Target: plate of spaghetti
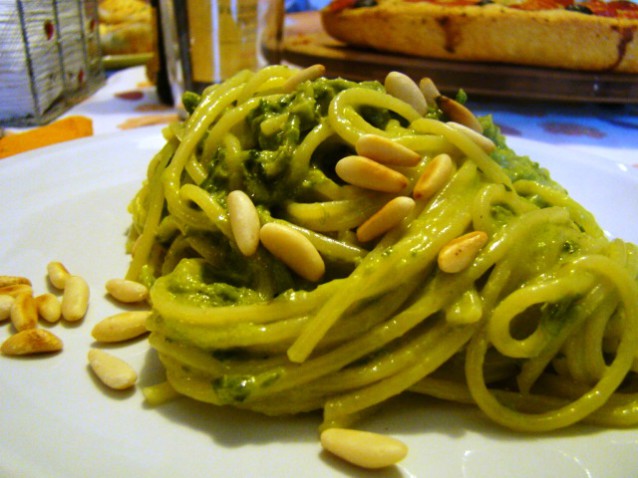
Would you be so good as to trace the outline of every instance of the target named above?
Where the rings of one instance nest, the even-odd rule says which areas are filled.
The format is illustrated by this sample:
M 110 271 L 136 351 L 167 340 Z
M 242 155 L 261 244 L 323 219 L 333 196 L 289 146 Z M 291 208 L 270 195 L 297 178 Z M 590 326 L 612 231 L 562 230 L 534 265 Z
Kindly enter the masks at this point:
M 41 324 L 64 339 L 64 350 L 50 356 L 0 357 L 0 386 L 4 392 L 0 416 L 7 439 L 0 447 L 0 472 L 25 476 L 277 476 L 377 476 L 334 457 L 317 443 L 326 431 L 347 428 L 394 436 L 407 445 L 409 454 L 383 471 L 384 476 L 538 476 L 540 466 L 561 477 L 624 477 L 638 468 L 638 228 L 629 218 L 638 215 L 637 178 L 619 166 L 580 156 L 566 158 L 560 148 L 503 136 L 490 117 L 474 117 L 461 94 L 449 99 L 425 79 L 419 84 L 394 71 L 382 82 L 329 78 L 320 66 L 299 70 L 273 65 L 257 72 L 246 71 L 183 100 L 189 116 L 163 129 L 149 128 L 58 145 L 0 161 L 0 201 L 5 206 L 0 223 L 2 274 L 30 277 L 34 289 L 49 290 L 44 266 L 56 259 L 85 278 L 92 290 L 88 313 L 81 323 Z M 148 336 L 116 346 L 94 343 L 90 327 L 121 308 L 99 290 L 113 276 L 142 283 L 150 289 Z M 139 372 L 138 386 L 124 393 L 107 389 L 87 370 L 86 352 L 99 346 L 125 359 Z M 2 341 L 14 333 L 8 324 L 2 328 Z

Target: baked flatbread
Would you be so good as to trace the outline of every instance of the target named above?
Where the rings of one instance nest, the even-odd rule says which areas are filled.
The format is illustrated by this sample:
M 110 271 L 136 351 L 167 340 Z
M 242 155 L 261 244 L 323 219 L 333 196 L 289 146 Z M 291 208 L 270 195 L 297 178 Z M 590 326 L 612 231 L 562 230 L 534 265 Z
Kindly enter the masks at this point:
M 100 40 L 103 53 L 109 55 L 118 55 L 144 53 L 151 52 L 153 47 L 152 12 L 150 5 L 146 2 L 139 0 L 104 0 L 99 3 Z
M 638 4 L 627 1 L 604 2 L 600 0 L 591 0 L 575 3 L 571 0 L 335 0 L 320 13 L 325 30 L 333 37 L 350 45 L 422 57 L 466 61 L 495 62 L 589 71 L 638 73 Z

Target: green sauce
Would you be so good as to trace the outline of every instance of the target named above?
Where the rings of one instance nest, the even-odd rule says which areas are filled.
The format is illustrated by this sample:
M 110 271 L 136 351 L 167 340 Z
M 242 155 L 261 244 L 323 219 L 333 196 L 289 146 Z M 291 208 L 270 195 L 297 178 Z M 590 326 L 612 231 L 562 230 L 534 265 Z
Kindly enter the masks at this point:
M 378 90 L 382 89 L 382 85 L 377 82 L 356 83 L 342 79 L 328 79 L 322 78 L 311 82 L 302 83 L 296 90 L 275 100 L 263 99 L 247 118 L 245 136 L 252 147 L 248 148 L 239 168 L 235 171 L 230 171 L 226 160 L 227 150 L 223 147 L 219 148 L 211 159 L 208 177 L 201 186 L 212 193 L 228 192 L 231 184 L 239 185 L 253 200 L 256 204 L 272 207 L 297 196 L 302 190 L 303 178 L 291 177 L 290 166 L 293 155 L 297 147 L 311 130 L 325 119 L 330 102 L 341 91 L 356 86 Z M 382 128 L 393 116 L 387 111 L 376 108 L 364 108 L 361 112 L 364 118 L 372 124 Z M 264 133 L 260 125 L 276 118 L 285 118 L 280 129 L 272 133 Z
M 334 163 L 340 158 L 353 152 L 352 146 L 338 141 L 325 141 L 311 158 L 309 171 L 302 178 L 291 175 L 291 163 L 297 147 L 314 128 L 326 120 L 330 103 L 339 92 L 354 87 L 360 87 L 383 91 L 383 86 L 378 82 L 354 82 L 342 79 L 320 79 L 301 83 L 295 91 L 280 96 L 264 97 L 258 106 L 247 117 L 242 131 L 236 132 L 241 138 L 244 156 L 230 162 L 226 146 L 219 147 L 210 158 L 204 158 L 204 164 L 208 164 L 208 175 L 201 186 L 212 194 L 220 204 L 225 206 L 226 196 L 230 190 L 239 187 L 249 195 L 257 206 L 263 219 L 267 219 L 289 200 L 303 200 L 305 192 L 314 184 L 328 180 L 339 181 L 334 175 Z M 199 260 L 183 259 L 172 273 L 160 279 L 163 288 L 181 301 L 203 306 L 219 306 L 254 303 L 267 297 L 274 297 L 289 290 L 307 290 L 317 287 L 293 275 L 282 263 L 263 251 L 250 258 L 246 258 L 220 234 L 209 233 L 204 240 L 215 243 L 215 249 L 223 251 L 217 262 L 208 257 L 209 266 Z M 512 180 L 526 179 L 559 188 L 546 171 L 527 157 L 518 155 L 507 146 L 504 138 L 490 116 L 480 118 L 486 135 L 498 145 L 492 156 L 506 171 Z M 357 112 L 373 126 L 383 129 L 391 121 L 405 122 L 389 110 L 373 107 L 363 107 Z M 492 212 L 499 222 L 506 223 L 515 215 L 511 210 L 497 208 Z M 185 99 L 190 109 L 195 108 L 201 99 L 198 95 L 186 95 Z M 427 112 L 428 117 L 440 119 L 442 113 L 436 107 Z M 262 124 L 271 122 L 273 128 L 263 128 Z M 324 281 L 335 278 L 327 274 Z

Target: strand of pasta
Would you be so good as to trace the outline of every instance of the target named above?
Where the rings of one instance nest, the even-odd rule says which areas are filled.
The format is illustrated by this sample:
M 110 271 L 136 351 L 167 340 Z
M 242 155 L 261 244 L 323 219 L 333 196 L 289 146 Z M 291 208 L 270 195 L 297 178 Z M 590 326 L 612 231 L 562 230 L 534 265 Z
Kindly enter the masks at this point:
M 437 366 L 435 362 L 445 360 L 445 355 L 454 353 L 460 347 L 454 337 L 460 329 L 451 329 L 439 320 L 430 327 L 430 324 L 406 338 L 400 338 L 398 344 L 384 347 L 384 352 L 362 366 L 354 365 L 309 382 L 302 387 L 297 387 L 261 397 L 255 401 L 246 402 L 245 407 L 258 410 L 267 410 L 271 413 L 278 408 L 276 403 L 291 400 L 301 409 L 312 409 L 320 399 L 325 411 L 324 421 L 322 428 L 333 426 L 346 426 L 356 417 L 366 413 L 376 404 L 403 391 L 407 383 L 416 379 L 415 377 Z M 424 355 L 431 358 L 425 365 L 421 360 Z
M 363 195 L 356 198 L 324 202 L 306 203 L 290 202 L 285 205 L 286 218 L 303 227 L 319 232 L 343 231 L 356 228 L 390 199 L 387 195 Z
M 515 429 L 539 431 L 565 426 L 580 419 L 621 424 L 638 421 L 638 397 L 617 393 L 621 381 L 638 361 L 637 288 L 638 255 L 636 248 L 617 241 L 609 244 L 593 216 L 555 185 L 520 179 L 514 183 L 498 164 L 468 137 L 440 121 L 420 117 L 410 105 L 379 90 L 352 86 L 335 95 L 325 116 L 301 138 L 291 157 L 286 182 L 302 185 L 305 201 L 295 198 L 276 211 L 280 218 L 260 206 L 260 223 L 276 221 L 305 234 L 326 259 L 348 263 L 353 270 L 347 277 L 320 284 L 313 291 L 293 290 L 276 297 L 266 251 L 261 251 L 244 266 L 261 301 L 245 305 L 216 306 L 183 302 L 171 289 L 171 277 L 157 279 L 150 296 L 158 316 L 149 322 L 152 346 L 157 349 L 170 382 L 178 392 L 205 401 L 276 414 L 324 408 L 324 426 L 345 425 L 385 400 L 408 389 L 466 403 L 476 402 L 493 420 Z M 282 90 L 292 72 L 279 66 L 252 73 L 244 72 L 203 92 L 199 105 L 182 127 L 171 127 L 173 151 L 149 165 L 148 180 L 136 198 L 134 216 L 141 231 L 133 268 L 137 277 L 145 264 L 161 265 L 162 274 L 172 271 L 183 258 L 199 257 L 213 268 L 221 265 L 233 240 L 225 207 L 201 186 L 220 147 L 231 189 L 242 189 L 242 165 L 253 146 L 245 119 L 264 102 L 274 104 L 290 92 Z M 449 184 L 431 201 L 418 201 L 414 213 L 369 251 L 353 240 L 352 230 L 390 198 L 339 185 L 313 163 L 313 155 L 340 142 L 353 146 L 362 135 L 370 133 L 388 137 L 425 155 L 419 166 L 401 171 L 414 183 L 432 157 L 445 151 L 459 167 Z M 491 240 L 467 269 L 454 275 L 436 269 L 436 254 L 446 242 L 472 229 L 487 232 Z M 521 338 L 513 324 L 527 310 L 563 301 L 570 306 L 558 335 L 547 334 L 542 323 Z M 295 118 L 288 111 L 261 122 L 261 134 L 274 134 Z M 396 115 L 383 130 L 364 119 L 366 108 L 382 109 Z M 503 379 L 518 381 L 519 393 L 490 388 L 490 382 Z M 555 383 L 576 383 L 583 390 L 579 396 L 567 396 Z M 464 362 L 467 386 L 454 380 Z M 536 250 L 519 247 L 530 239 Z M 505 404 L 521 405 L 518 412 Z M 552 364 L 557 376 L 550 377 Z
M 474 229 L 484 231 L 491 235 L 497 231 L 501 225 L 493 215 L 493 211 L 495 206 L 503 207 L 516 216 L 520 216 L 532 210 L 538 209 L 528 202 L 530 201 L 525 201 L 512 190 L 507 190 L 504 185 L 491 183 L 484 186 L 475 199 L 472 212 Z
M 335 134 L 334 130 L 326 120 L 322 120 L 310 131 L 296 148 L 291 160 L 289 173 L 288 173 L 292 184 L 300 183 L 301 179 L 307 176 L 310 168 L 310 160 L 313 154 L 319 145 L 323 143 Z
M 198 185 L 202 183 L 207 177 L 207 173 L 205 169 L 198 159 L 195 155 L 191 155 L 190 159 L 186 162 L 185 169 L 186 173 L 190 176 L 194 184 Z
M 295 291 L 287 294 L 283 294 L 269 302 L 246 305 L 238 305 L 218 307 L 202 307 L 175 301 L 168 289 L 167 279 L 160 278 L 155 284 L 151 293 L 151 298 L 154 308 L 165 320 L 191 324 L 209 324 L 222 325 L 230 323 L 247 322 L 264 323 L 307 314 L 315 309 L 337 290 L 342 286 L 342 280 L 335 280 L 321 285 L 312 291 Z
M 169 141 L 158 154 L 156 164 L 152 171 L 149 171 L 152 175 L 148 178 L 143 190 L 147 191 L 147 199 L 148 203 L 147 212 L 143 217 L 142 229 L 132 256 L 132 260 L 125 278 L 132 280 L 138 280 L 143 266 L 147 263 L 151 250 L 154 244 L 156 234 L 161 218 L 164 202 L 164 195 L 161 180 L 161 175 L 167 166 L 176 148 L 175 141 Z
M 564 351 L 566 365 L 570 376 L 581 383 L 593 383 L 601 377 L 606 369 L 603 347 L 605 328 L 607 324 L 617 307 L 618 301 L 612 288 L 601 285 L 597 287 L 602 290 L 602 296 L 599 300 L 599 305 L 589 318 L 586 324 L 569 337 L 565 342 Z
M 524 394 L 529 392 L 536 381 L 544 372 L 548 366 L 561 350 L 566 352 L 564 345 L 568 337 L 577 332 L 583 325 L 588 323 L 600 308 L 600 303 L 604 298 L 604 294 L 610 292 L 610 288 L 595 288 L 581 299 L 574 303 L 564 315 L 564 322 L 558 332 L 554 331 L 549 337 L 546 346 L 529 360 L 523 363 L 521 370 L 516 378 L 520 391 Z
M 275 100 L 282 96 L 279 94 L 267 98 L 257 97 L 251 98 L 237 105 L 233 108 L 224 112 L 210 128 L 204 141 L 202 155 L 205 158 L 210 158 L 221 144 L 224 137 L 235 127 L 242 124 L 248 115 L 264 100 Z
M 592 286 L 593 279 L 587 275 L 579 275 L 571 273 L 562 275 L 553 279 L 543 278 L 537 283 L 528 284 L 516 290 L 501 301 L 493 310 L 488 325 L 489 340 L 500 353 L 515 358 L 529 358 L 537 356 L 548 344 L 553 339 L 552 334 L 539 324 L 530 334 L 521 339 L 512 337 L 513 320 L 526 310 L 536 305 L 548 303 L 556 303 L 566 298 L 580 296 Z
M 291 69 L 281 65 L 270 65 L 259 70 L 251 75 L 249 79 L 245 82 L 244 86 L 240 94 L 237 98 L 237 102 L 241 104 L 245 102 L 254 96 L 261 96 L 266 92 L 280 90 L 287 79 L 291 77 L 294 73 Z
M 273 222 L 286 225 L 299 232 L 310 240 L 320 253 L 325 256 L 351 263 L 356 263 L 363 259 L 369 252 L 356 244 L 337 240 L 309 229 L 302 227 L 297 224 L 280 219 L 267 218 L 263 222 Z
M 474 332 L 475 326 L 468 326 L 451 328 L 445 323 L 443 329 L 443 337 L 431 333 L 424 345 L 428 346 L 428 353 L 424 355 L 414 364 L 380 381 L 363 388 L 343 394 L 327 401 L 324 408 L 324 422 L 322 426 L 326 428 L 334 426 L 349 426 L 348 417 L 382 402 L 404 391 L 435 370 L 457 352 L 470 339 Z
M 411 122 L 410 127 L 418 132 L 426 134 L 441 135 L 473 161 L 477 166 L 492 182 L 505 185 L 508 189 L 512 189 L 512 182 L 503 169 L 478 145 L 466 135 L 456 130 L 443 122 L 437 120 L 426 118 L 419 118 Z
M 586 210 L 572 198 L 567 195 L 563 190 L 546 186 L 529 180 L 520 180 L 515 183 L 515 188 L 518 194 L 525 195 L 535 195 L 540 197 L 547 203 L 568 208 L 570 215 L 579 226 L 586 232 L 595 237 L 603 237 L 604 233 L 598 225 L 592 214 Z
M 398 304 L 388 304 L 384 301 L 379 300 L 369 304 L 365 308 L 365 313 L 381 317 L 384 321 L 368 331 L 363 332 L 358 336 L 307 361 L 300 365 L 288 362 L 279 378 L 270 384 L 267 390 L 257 390 L 250 396 L 250 400 L 257 399 L 264 395 L 292 389 L 342 369 L 346 365 L 363 357 L 402 336 L 417 325 L 425 318 L 433 314 L 440 306 L 439 301 L 432 297 L 419 295 L 415 302 L 401 311 L 397 315 L 393 315 Z
M 160 275 L 165 275 L 171 272 L 183 258 L 187 256 L 187 253 L 191 247 L 188 238 L 182 235 L 178 235 L 170 244 L 165 253 L 161 263 L 159 265 L 161 268 Z
M 190 119 L 191 123 L 188 127 L 188 132 L 174 154 L 170 165 L 163 174 L 164 189 L 168 210 L 182 226 L 189 226 L 197 229 L 208 222 L 204 214 L 189 207 L 180 196 L 179 191 L 181 187 L 182 173 L 186 163 L 194 152 L 198 144 L 207 132 L 209 127 L 228 106 L 235 101 L 241 90 L 243 84 L 235 85 L 239 78 L 234 81 L 222 84 L 215 91 L 215 95 L 211 95 L 212 100 L 196 109 L 196 113 Z
M 186 329 L 174 327 L 172 322 L 163 320 L 154 322 L 151 330 L 163 330 L 173 337 L 179 335 L 181 340 L 198 347 L 208 350 L 230 349 L 243 346 L 251 350 L 263 344 L 278 344 L 283 341 L 282 349 L 277 351 L 283 353 L 308 319 L 307 315 L 285 318 L 274 322 L 264 323 L 243 322 L 237 323 L 231 323 L 223 327 L 212 324 L 192 325 Z M 364 308 L 355 312 L 345 320 L 336 326 L 321 344 L 322 348 L 328 348 L 351 339 L 365 331 L 382 322 L 388 311 L 395 310 L 401 305 L 418 285 L 414 284 L 392 291 L 379 299 L 381 308 Z M 382 313 L 376 315 L 372 311 Z
M 476 176 L 476 170 L 470 167 L 460 169 L 443 193 L 447 200 L 440 200 L 424 211 L 420 217 L 411 222 L 410 228 L 400 242 L 393 247 L 392 254 L 387 256 L 381 261 L 377 261 L 377 254 L 382 254 L 383 245 L 366 256 L 358 267 L 348 278 L 349 287 L 343 289 L 331 297 L 316 314 L 288 351 L 289 358 L 294 362 L 303 362 L 323 336 L 355 301 L 362 300 L 366 295 L 380 293 L 388 284 L 386 277 L 390 274 L 398 274 L 408 280 L 415 272 L 429 265 L 442 245 L 463 232 L 469 222 L 469 217 L 457 212 L 467 210 L 467 199 L 474 191 L 472 184 Z M 398 265 L 403 269 L 399 272 L 391 270 Z M 428 231 L 419 226 L 424 223 L 428 223 Z M 405 261 L 406 256 L 412 256 L 412 261 Z M 455 220 L 450 222 L 451 215 L 455 215 Z
M 388 136 L 385 131 L 373 126 L 368 122 L 357 112 L 356 107 L 360 105 L 372 106 L 387 109 L 396 113 L 409 121 L 413 121 L 421 117 L 412 107 L 405 102 L 384 93 L 366 88 L 355 87 L 339 92 L 332 101 L 328 113 L 328 119 L 335 132 L 345 141 L 353 145 L 362 134 L 375 134 L 383 136 Z
M 476 335 L 469 344 L 466 371 L 469 388 L 476 403 L 491 419 L 515 430 L 528 431 L 546 431 L 566 426 L 577 422 L 601 407 L 617 388 L 624 378 L 631 365 L 638 341 L 638 328 L 636 322 L 638 310 L 638 286 L 634 280 L 627 277 L 626 272 L 617 264 L 602 256 L 591 256 L 574 262 L 577 267 L 601 275 L 612 282 L 620 295 L 623 304 L 626 323 L 625 330 L 614 359 L 596 385 L 581 397 L 555 410 L 546 411 L 536 414 L 526 414 L 515 411 L 501 404 L 498 400 L 488 389 L 483 379 L 482 363 L 489 344 L 486 328 Z

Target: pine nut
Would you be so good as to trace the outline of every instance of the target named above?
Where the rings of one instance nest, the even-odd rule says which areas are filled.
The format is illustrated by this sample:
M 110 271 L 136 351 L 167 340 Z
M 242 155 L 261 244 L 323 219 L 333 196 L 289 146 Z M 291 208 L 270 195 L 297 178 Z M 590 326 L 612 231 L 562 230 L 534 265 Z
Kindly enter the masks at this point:
M 50 323 L 54 323 L 60 320 L 61 316 L 61 304 L 57 297 L 50 293 L 45 293 L 35 297 L 35 302 L 38 314 L 41 318 Z
M 336 165 L 336 172 L 339 177 L 346 182 L 364 188 L 382 192 L 397 193 L 401 192 L 408 184 L 408 179 L 402 174 L 377 162 L 362 156 L 352 155 L 339 160 Z
M 9 295 L 2 294 L 0 297 L 0 321 L 8 320 L 11 316 L 11 308 L 13 303 L 15 299 L 13 296 Z
M 61 305 L 62 311 L 62 317 L 66 320 L 72 322 L 80 320 L 84 317 L 87 312 L 90 292 L 89 287 L 85 280 L 81 276 L 71 275 L 66 281 Z
M 408 148 L 385 137 L 373 134 L 365 134 L 360 137 L 355 144 L 355 148 L 358 155 L 363 156 L 383 164 L 398 166 L 406 166 L 410 167 L 418 164 L 421 158 L 419 154 Z
M 384 85 L 387 93 L 411 105 L 420 115 L 424 115 L 427 111 L 428 106 L 426 100 L 418 86 L 409 76 L 399 72 L 389 72 L 385 79 Z
M 436 104 L 437 98 L 441 96 L 440 92 L 433 81 L 429 78 L 425 77 L 420 80 L 419 84 L 419 88 L 425 98 L 428 105 L 432 105 Z
M 440 269 L 445 272 L 450 273 L 457 273 L 467 268 L 476 257 L 481 249 L 484 247 L 488 240 L 488 235 L 483 231 L 473 231 L 453 239 L 440 250 L 437 261 Z
M 286 80 L 282 86 L 282 90 L 285 92 L 291 92 L 297 88 L 297 86 L 305 81 L 317 79 L 325 74 L 325 66 L 320 64 L 316 64 L 303 69 L 298 71 L 291 76 Z
M 28 294 L 32 294 L 33 291 L 31 286 L 26 284 L 15 284 L 11 285 L 7 285 L 3 287 L 0 287 L 0 295 L 7 295 L 11 296 L 15 298 L 18 295 L 24 293 Z
M 147 287 L 141 283 L 130 280 L 117 278 L 108 280 L 105 285 L 106 289 L 110 296 L 119 302 L 124 303 L 134 303 L 141 302 L 147 299 L 149 292 Z
M 16 330 L 19 331 L 36 328 L 38 317 L 36 305 L 33 296 L 29 293 L 21 293 L 16 296 L 11 308 L 10 314 L 12 323 Z
M 443 188 L 447 184 L 454 173 L 455 167 L 454 163 L 449 155 L 443 153 L 432 159 L 425 167 L 423 172 L 415 184 L 413 191 L 413 197 L 418 200 L 428 200 Z
M 495 150 L 496 146 L 492 140 L 468 127 L 459 123 L 450 121 L 446 123 L 446 124 L 469 137 L 476 144 L 484 150 L 488 154 Z
M 345 460 L 358 466 L 369 469 L 378 469 L 394 465 L 407 456 L 408 448 L 404 443 L 397 439 L 384 435 L 370 432 L 340 428 L 331 428 L 323 431 L 320 436 L 321 444 L 324 449 Z
M 484 133 L 482 126 L 476 117 L 469 109 L 459 102 L 448 97 L 442 95 L 437 98 L 437 104 L 450 121 L 456 122 L 464 125 L 480 134 Z
M 36 354 L 60 351 L 63 347 L 63 343 L 57 336 L 45 329 L 28 329 L 19 332 L 11 336 L 4 342 L 0 348 L 2 353 L 9 356 L 14 356 Z
M 31 286 L 31 282 L 28 278 L 17 276 L 12 276 L 0 275 L 0 288 L 8 286 L 21 284 Z
M 71 275 L 64 265 L 61 262 L 53 261 L 47 265 L 47 273 L 50 281 L 52 285 L 58 289 L 63 290 L 65 287 L 66 281 Z
M 137 375 L 130 365 L 119 358 L 99 349 L 91 349 L 88 353 L 88 359 L 90 367 L 103 384 L 110 388 L 117 390 L 123 390 L 131 387 L 137 382 Z
M 229 212 L 229 217 L 231 229 L 237 245 L 239 249 L 244 256 L 251 256 L 257 251 L 259 244 L 260 219 L 257 210 L 249 196 L 244 192 L 240 190 L 234 190 L 228 194 L 227 201 Z
M 392 199 L 357 228 L 356 234 L 357 238 L 360 242 L 366 242 L 376 238 L 398 225 L 411 212 L 414 207 L 415 203 L 411 198 L 405 196 L 401 196 Z
M 318 281 L 323 275 L 325 271 L 325 265 L 321 256 L 309 239 L 293 229 L 284 225 L 275 223 L 267 223 L 260 229 L 260 238 L 262 243 L 267 250 L 284 263 L 300 276 L 310 281 Z
M 127 311 L 106 318 L 96 324 L 92 330 L 92 337 L 99 342 L 109 343 L 126 341 L 137 337 L 147 332 L 146 321 L 151 314 L 151 311 Z

